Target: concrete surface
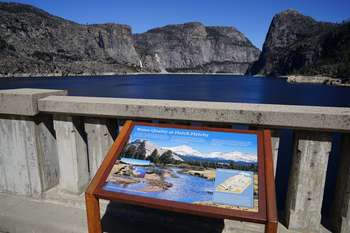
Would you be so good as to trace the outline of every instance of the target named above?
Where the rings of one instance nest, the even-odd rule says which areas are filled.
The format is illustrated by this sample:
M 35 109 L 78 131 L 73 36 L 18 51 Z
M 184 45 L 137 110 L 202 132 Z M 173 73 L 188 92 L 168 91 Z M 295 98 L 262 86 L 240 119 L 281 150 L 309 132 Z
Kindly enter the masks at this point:
M 33 116 L 39 113 L 37 103 L 38 99 L 51 95 L 67 95 L 67 91 L 63 90 L 39 89 L 22 88 L 24 89 L 21 89 L 0 90 L 0 114 L 11 114 L 16 115 Z
M 295 146 L 288 187 L 288 191 L 286 203 L 286 215 L 287 225 L 289 229 L 295 229 L 300 231 L 313 232 L 319 232 L 321 221 L 321 212 L 326 174 L 329 155 L 331 148 L 332 134 L 326 133 L 319 133 L 303 131 L 296 131 L 295 136 Z
M 58 165 L 55 138 L 48 122 L 47 116 L 36 117 L 22 116 L 9 116 L 0 118 L 0 192 L 8 192 L 25 195 L 40 197 L 41 193 L 58 184 Z
M 84 189 L 87 185 L 90 179 L 88 163 L 87 145 L 84 139 L 83 130 L 83 125 L 79 118 L 77 119 L 70 116 L 65 116 L 54 116 L 54 127 L 56 134 L 56 139 L 58 156 L 60 175 L 59 184 L 61 188 L 67 191 L 78 194 L 83 192 Z
M 271 144 L 273 160 L 274 176 L 276 176 L 277 165 L 278 161 L 278 157 L 280 141 L 280 137 L 278 132 L 274 130 L 272 130 L 271 133 Z
M 295 140 L 296 144 L 287 203 L 289 227 L 299 230 L 293 232 L 327 232 L 319 223 L 325 176 L 331 144 L 329 134 L 318 132 L 330 130 L 350 132 L 350 108 L 340 108 L 254 104 L 152 100 L 51 96 L 38 100 L 38 108 L 35 101 L 29 101 L 22 105 L 18 102 L 32 95 L 38 96 L 41 90 L 21 89 L 0 95 L 0 192 L 7 192 L 35 197 L 37 201 L 31 199 L 5 195 L 6 202 L 0 204 L 0 231 L 26 232 L 33 226 L 34 232 L 55 232 L 47 229 L 58 227 L 57 232 L 67 232 L 51 221 L 55 221 L 54 214 L 49 210 L 57 207 L 63 213 L 58 213 L 58 222 L 66 223 L 64 217 L 69 217 L 78 210 L 84 208 L 83 196 L 77 194 L 82 192 L 90 177 L 95 171 L 113 137 L 111 133 L 112 127 L 108 124 L 109 120 L 102 117 L 125 119 L 136 118 L 157 120 L 164 119 L 202 122 L 243 123 L 252 126 L 257 125 L 264 128 L 277 127 L 309 129 L 311 131 L 297 131 Z M 129 217 L 116 223 L 117 228 L 125 230 L 125 233 L 135 232 L 133 225 L 142 222 L 140 230 L 150 228 L 150 224 L 141 221 L 147 216 L 157 216 L 160 231 L 171 233 L 167 224 L 176 225 L 185 232 L 192 228 L 205 233 L 205 225 L 202 220 L 187 217 L 191 222 L 181 215 L 176 216 L 145 210 L 138 210 L 119 205 L 118 219 L 125 215 Z M 338 176 L 339 203 L 335 206 L 338 225 L 342 225 L 341 233 L 349 233 L 350 217 L 350 186 L 347 177 L 350 171 L 348 166 L 343 166 Z M 226 220 L 209 225 L 216 231 L 209 232 L 257 232 L 262 227 Z M 273 135 L 272 141 L 273 145 L 274 163 L 276 163 L 279 143 L 279 135 Z M 343 145 L 343 159 L 349 156 L 349 141 Z M 15 206 L 21 211 L 13 212 L 8 205 L 19 202 L 23 204 Z M 32 217 L 27 213 L 29 208 L 41 209 L 43 215 L 34 211 Z M 11 106 L 17 104 L 22 110 L 17 112 L 7 106 L 9 102 Z M 129 218 L 138 215 L 138 221 L 126 223 Z M 83 221 L 80 226 L 76 226 L 77 231 L 85 232 Z M 280 225 L 279 232 L 292 232 Z M 79 218 L 66 220 L 68 225 L 80 219 Z M 80 218 L 85 219 L 84 210 Z M 110 206 L 105 203 L 105 211 Z M 24 116 L 26 114 L 33 114 L 36 116 Z M 35 215 L 42 217 L 41 222 Z M 5 99 L 14 96 L 14 100 Z M 65 208 L 70 208 L 65 215 Z M 27 201 L 30 207 L 25 207 Z M 23 116 L 16 115 L 22 112 Z M 196 225 L 190 224 L 197 221 Z
M 0 195 L 0 231 L 11 233 L 45 233 L 49 232 L 56 233 L 75 233 L 86 232 L 86 220 L 83 209 L 73 208 L 67 207 L 46 202 L 38 201 L 22 197 L 5 195 Z
M 9 233 L 26 233 L 30 232 L 39 233 L 87 233 L 86 218 L 83 197 L 82 195 L 78 196 L 62 192 L 57 194 L 58 189 L 53 189 L 50 194 L 46 195 L 46 200 L 37 200 L 24 197 L 5 194 L 0 194 L 0 232 Z M 103 202 L 101 205 L 101 213 L 104 232 L 132 233 L 147 232 L 164 233 L 253 233 L 264 232 L 264 226 L 260 224 L 245 223 L 237 221 L 211 219 L 183 214 L 179 214 L 142 207 L 132 206 L 124 204 Z M 279 224 L 278 233 L 303 233 L 301 232 L 287 230 L 282 224 Z M 327 233 L 329 232 L 321 227 L 319 233 Z
M 252 125 L 309 129 L 345 131 L 350 131 L 350 108 L 305 106 L 282 105 L 260 104 L 231 103 L 188 101 L 133 99 L 103 98 L 97 97 L 50 96 L 49 96 L 39 100 L 38 104 L 39 110 L 43 112 L 94 116 L 140 118 L 163 119 L 193 121 L 215 122 L 230 123 L 239 123 Z
M 113 121 L 108 119 L 98 118 L 86 118 L 84 121 L 84 128 L 87 135 L 89 163 L 90 177 L 93 178 L 97 170 L 100 166 L 106 154 L 115 140 L 117 133 L 117 129 L 116 120 Z
M 332 225 L 335 232 L 344 233 L 350 233 L 350 134 L 344 134 L 343 136 L 340 155 L 338 171 L 337 176 L 337 182 L 335 190 L 335 194 L 332 211 Z
M 52 124 L 52 117 L 44 114 L 39 114 L 37 103 L 38 99 L 50 95 L 66 95 L 68 92 L 61 90 L 39 89 L 26 89 L 1 90 L 0 93 L 0 185 L 0 191 L 32 196 L 39 197 L 44 191 L 57 185 L 59 176 L 58 171 L 58 163 L 56 142 Z

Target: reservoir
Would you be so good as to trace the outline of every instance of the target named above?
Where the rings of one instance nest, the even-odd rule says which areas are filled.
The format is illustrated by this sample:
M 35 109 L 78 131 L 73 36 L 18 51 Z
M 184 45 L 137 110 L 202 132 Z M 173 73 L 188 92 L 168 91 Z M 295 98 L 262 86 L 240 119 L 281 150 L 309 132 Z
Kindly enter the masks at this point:
M 227 75 L 155 74 L 143 75 L 96 76 L 74 77 L 66 77 L 4 78 L 0 78 L 0 89 L 25 88 L 39 88 L 62 89 L 68 90 L 69 95 L 78 96 L 112 97 L 121 98 L 135 98 L 158 99 L 210 101 L 229 102 L 257 103 L 278 104 L 305 105 L 328 106 L 350 107 L 350 88 L 317 84 L 290 84 L 284 79 L 280 78 Z

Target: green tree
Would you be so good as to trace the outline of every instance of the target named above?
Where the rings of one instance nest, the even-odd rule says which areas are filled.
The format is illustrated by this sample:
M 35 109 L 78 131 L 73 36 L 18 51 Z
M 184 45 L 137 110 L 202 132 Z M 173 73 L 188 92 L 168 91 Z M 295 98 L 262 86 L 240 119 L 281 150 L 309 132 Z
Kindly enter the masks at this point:
M 137 159 L 144 159 L 146 158 L 146 154 L 145 141 L 142 141 L 140 145 L 138 146 L 135 155 L 134 153 L 134 158 Z
M 160 163 L 167 164 L 171 163 L 173 161 L 172 156 L 172 152 L 169 150 L 168 150 L 162 154 L 159 159 L 160 161 Z
M 155 149 L 147 159 L 152 162 L 156 164 L 159 163 L 159 153 L 157 149 Z
M 123 157 L 130 158 L 134 158 L 134 154 L 136 153 L 136 149 L 137 149 L 135 145 L 127 145 L 124 150 L 123 155 Z

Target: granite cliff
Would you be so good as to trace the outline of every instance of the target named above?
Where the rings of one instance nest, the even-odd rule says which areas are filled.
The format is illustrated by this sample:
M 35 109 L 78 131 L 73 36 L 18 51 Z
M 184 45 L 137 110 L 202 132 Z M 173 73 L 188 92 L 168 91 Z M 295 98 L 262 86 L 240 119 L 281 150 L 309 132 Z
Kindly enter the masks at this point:
M 271 75 L 275 76 L 280 75 L 296 74 L 307 75 L 322 75 L 341 78 L 350 77 L 350 23 L 335 24 L 322 22 L 319 22 L 294 10 L 287 10 L 275 16 L 272 21 L 258 61 L 254 63 L 248 73 L 256 74 Z
M 260 51 L 240 32 L 232 27 L 207 27 L 202 24 L 197 22 L 174 25 L 169 25 L 164 27 L 153 29 L 141 34 L 134 35 L 136 50 L 140 56 L 144 68 L 158 72 L 162 71 L 175 72 L 198 72 L 217 73 L 222 72 L 227 73 L 245 73 L 250 65 L 258 58 Z
M 16 3 L 0 3 L 0 75 L 10 76 L 14 75 L 71 75 L 137 72 L 216 72 L 245 73 L 247 69 L 259 56 L 259 50 L 253 46 L 243 34 L 233 28 L 227 27 L 206 27 L 199 23 L 166 26 L 162 28 L 153 29 L 145 33 L 133 35 L 129 26 L 117 24 L 83 25 L 54 16 L 33 6 Z
M 0 3 L 0 73 L 5 74 L 61 74 L 65 75 L 70 74 L 79 74 L 88 73 L 95 74 L 114 71 L 123 72 L 137 71 L 139 64 L 139 58 L 133 46 L 132 36 L 130 27 L 125 25 L 112 24 L 94 25 L 82 25 L 53 16 L 37 8 L 27 5 L 12 3 Z

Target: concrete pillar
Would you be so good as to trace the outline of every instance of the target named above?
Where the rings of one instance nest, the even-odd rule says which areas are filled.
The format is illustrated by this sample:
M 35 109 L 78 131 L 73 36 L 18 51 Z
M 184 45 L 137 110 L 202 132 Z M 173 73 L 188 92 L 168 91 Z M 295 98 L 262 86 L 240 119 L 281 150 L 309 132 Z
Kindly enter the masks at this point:
M 343 137 L 341 146 L 341 150 L 338 169 L 334 200 L 331 213 L 332 225 L 334 232 L 341 233 L 350 233 L 350 134 L 343 134 Z
M 273 159 L 274 171 L 274 175 L 276 175 L 277 164 L 278 158 L 279 146 L 280 140 L 279 133 L 276 131 L 272 130 L 271 133 L 272 153 Z
M 109 149 L 113 143 L 116 137 L 117 133 L 117 124 L 116 120 L 112 120 L 101 118 L 87 118 L 84 120 L 85 132 L 87 133 L 88 151 L 89 165 L 90 177 L 92 179 L 104 158 Z
M 36 136 L 36 126 L 32 117 L 17 116 L 12 116 L 10 117 L 0 119 L 0 133 L 1 137 L 0 144 L 0 169 L 1 173 L 0 184 L 0 190 L 13 193 L 38 197 L 43 192 L 44 188 L 41 179 L 40 170 L 41 170 L 39 158 L 38 143 L 38 139 Z
M 45 191 L 59 184 L 59 166 L 57 150 L 56 137 L 53 126 L 53 120 L 52 116 L 48 115 L 40 115 L 36 121 L 36 128 L 37 132 L 36 132 L 38 147 L 38 155 L 39 161 L 41 165 L 40 167 L 40 171 L 43 189 Z
M 0 192 L 7 192 L 35 197 L 40 197 L 43 192 L 52 187 L 58 184 L 58 164 L 56 144 L 52 126 L 52 120 L 50 116 L 46 115 L 38 115 L 37 99 L 51 95 L 66 95 L 65 91 L 54 90 L 26 89 L 14 89 L 12 90 L 4 90 L 0 91 Z
M 78 194 L 83 192 L 85 188 L 89 181 L 90 175 L 89 176 L 88 163 L 87 146 L 84 138 L 83 125 L 80 120 L 71 116 L 59 115 L 54 115 L 54 127 L 56 134 L 57 148 L 58 152 L 60 175 L 59 184 L 62 189 L 69 192 Z
M 289 181 L 286 205 L 286 217 L 288 228 L 293 230 L 309 232 L 320 232 L 321 212 L 328 159 L 331 148 L 331 135 L 327 133 L 302 131 L 297 131 L 295 134 L 295 145 L 290 177 Z

